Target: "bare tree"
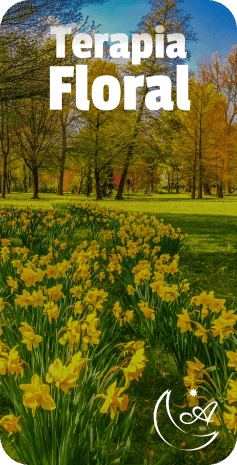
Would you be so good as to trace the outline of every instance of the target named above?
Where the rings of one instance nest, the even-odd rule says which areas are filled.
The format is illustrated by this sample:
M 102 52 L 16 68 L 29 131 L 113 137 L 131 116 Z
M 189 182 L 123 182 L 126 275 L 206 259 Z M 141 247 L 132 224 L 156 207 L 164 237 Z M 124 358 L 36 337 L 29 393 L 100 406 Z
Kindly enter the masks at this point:
M 58 120 L 56 117 L 55 113 L 50 111 L 48 99 L 41 97 L 40 98 L 33 97 L 17 103 L 15 107 L 18 117 L 18 123 L 15 128 L 15 132 L 18 145 L 17 149 L 20 155 L 31 172 L 32 176 L 33 190 L 33 199 L 38 199 L 39 187 L 38 182 L 40 170 L 50 165 L 52 158 L 52 152 L 59 141 L 60 136 L 58 134 Z

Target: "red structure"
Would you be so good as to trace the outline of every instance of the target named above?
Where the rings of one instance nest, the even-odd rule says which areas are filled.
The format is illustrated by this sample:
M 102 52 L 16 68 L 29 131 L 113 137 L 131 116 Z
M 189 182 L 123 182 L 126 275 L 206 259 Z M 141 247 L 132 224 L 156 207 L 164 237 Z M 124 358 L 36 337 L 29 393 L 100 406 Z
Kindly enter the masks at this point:
M 121 175 L 120 175 L 116 173 L 114 174 L 115 178 L 113 182 L 114 184 L 115 182 L 116 186 L 118 186 L 121 178 Z

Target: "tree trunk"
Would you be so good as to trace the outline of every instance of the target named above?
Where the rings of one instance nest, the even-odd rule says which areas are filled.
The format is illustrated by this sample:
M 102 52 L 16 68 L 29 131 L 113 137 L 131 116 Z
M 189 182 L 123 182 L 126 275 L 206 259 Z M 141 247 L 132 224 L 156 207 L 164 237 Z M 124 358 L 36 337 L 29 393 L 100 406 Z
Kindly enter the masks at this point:
M 9 170 L 7 173 L 7 182 L 6 184 L 7 192 L 9 195 L 11 191 L 12 175 L 10 171 Z
M 176 186 L 176 194 L 179 194 L 179 182 L 178 175 L 178 171 L 177 171 Z
M 82 175 L 82 177 L 80 181 L 80 183 L 77 194 L 80 195 L 82 192 L 83 182 L 85 175 Z
M 219 198 L 223 198 L 223 188 L 221 184 L 218 184 L 217 187 L 217 197 Z
M 226 186 L 226 194 L 231 194 L 232 193 L 231 188 L 229 184 L 229 182 Z
M 97 200 L 101 200 L 102 198 L 100 187 L 100 171 L 98 167 L 99 146 L 99 136 L 100 124 L 99 113 L 97 112 L 96 131 L 95 143 L 94 162 L 94 170 L 96 193 L 96 198 Z
M 149 193 L 150 186 L 149 173 L 148 174 L 147 184 L 146 193 Z
M 174 179 L 174 172 L 172 168 L 171 181 L 171 183 L 170 192 L 173 193 L 173 189 Z
M 167 175 L 168 187 L 168 194 L 170 194 L 170 176 L 169 171 L 167 171 Z
M 2 184 L 2 188 L 1 197 L 5 199 L 6 195 L 6 190 L 7 174 L 7 160 L 6 156 L 3 156 L 3 167 Z
M 151 193 L 153 193 L 154 189 L 154 165 L 152 168 L 150 181 L 151 187 Z
M 64 173 L 64 167 L 60 167 L 60 169 L 58 183 L 57 195 L 62 196 L 63 194 L 63 189 Z
M 96 199 L 101 201 L 102 197 L 100 190 L 100 182 L 99 169 L 97 168 L 95 168 L 95 176 L 96 192 Z
M 147 95 L 147 90 L 145 90 L 142 99 L 141 103 L 137 116 L 133 133 L 131 140 L 131 142 L 128 147 L 126 159 L 124 166 L 123 172 L 121 176 L 120 180 L 116 197 L 116 200 L 122 200 L 122 196 L 124 188 L 126 178 L 130 163 L 130 162 L 132 158 L 134 141 L 136 138 L 138 131 L 145 103 L 146 93 Z
M 32 183 L 33 191 L 33 195 L 32 199 L 36 199 L 40 198 L 38 196 L 39 191 L 38 188 L 38 169 L 36 166 L 32 171 Z
M 202 193 L 202 180 L 201 182 L 199 178 L 198 191 L 198 199 L 202 199 L 203 198 Z
M 129 166 L 131 156 L 132 152 L 132 147 L 131 149 L 128 156 L 127 154 L 127 158 L 129 161 L 125 163 L 122 175 L 120 180 L 116 197 L 116 200 L 122 200 L 122 196 L 124 188 L 126 178 Z
M 224 169 L 224 161 L 222 161 L 221 177 L 220 180 L 218 195 L 218 198 L 223 198 L 223 189 L 224 181 L 223 183 Z
M 199 164 L 199 174 L 198 193 L 198 199 L 202 199 L 203 198 L 202 194 L 203 180 L 203 175 L 202 156 L 202 111 L 200 115 L 199 134 L 199 148 L 198 152 Z
M 191 180 L 190 178 L 187 182 L 186 189 L 185 187 L 185 192 L 187 192 L 192 193 Z
M 87 181 L 86 196 L 89 197 L 91 192 L 91 186 L 89 181 L 87 179 Z
M 194 199 L 195 199 L 196 191 L 196 176 L 194 171 L 193 176 L 193 185 L 191 198 Z
M 26 171 L 26 167 L 24 163 L 23 168 L 23 182 L 24 192 L 27 193 L 27 182 Z
M 66 126 L 63 121 L 63 116 L 59 119 L 61 119 L 62 141 L 62 149 L 61 156 L 59 164 L 60 172 L 59 170 L 59 175 L 58 186 L 57 195 L 62 196 L 63 194 L 63 186 L 65 167 L 66 157 L 67 143 Z
M 194 200 L 196 195 L 196 180 L 197 162 L 197 125 L 195 128 L 195 145 L 194 156 L 193 173 L 193 186 L 191 198 L 192 199 Z M 190 188 L 191 186 L 191 181 L 190 183 Z
M 91 167 L 88 167 L 86 174 L 86 185 L 85 192 L 87 196 L 88 197 L 89 197 L 91 192 L 92 192 L 92 184 L 91 171 Z
M 2 102 L 1 109 L 1 126 L 0 135 L 1 145 L 1 149 L 3 160 L 3 168 L 2 183 L 1 198 L 5 198 L 6 194 L 7 174 L 7 159 L 9 154 L 10 146 L 10 140 L 9 131 L 8 118 L 6 118 L 6 122 L 4 127 L 4 113 L 7 114 L 8 107 L 7 103 L 5 110 Z M 6 139 L 6 143 L 4 144 L 5 139 Z
M 203 185 L 204 195 L 211 195 L 211 193 L 209 185 L 206 181 Z

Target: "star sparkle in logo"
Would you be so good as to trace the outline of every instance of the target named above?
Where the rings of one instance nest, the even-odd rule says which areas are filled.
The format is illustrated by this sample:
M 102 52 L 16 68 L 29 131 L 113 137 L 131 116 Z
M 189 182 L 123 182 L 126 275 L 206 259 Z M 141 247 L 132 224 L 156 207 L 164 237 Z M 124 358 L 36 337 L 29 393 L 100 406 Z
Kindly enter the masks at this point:
M 192 397 L 196 397 L 197 395 L 197 390 L 196 389 L 192 389 L 190 390 L 190 394 Z

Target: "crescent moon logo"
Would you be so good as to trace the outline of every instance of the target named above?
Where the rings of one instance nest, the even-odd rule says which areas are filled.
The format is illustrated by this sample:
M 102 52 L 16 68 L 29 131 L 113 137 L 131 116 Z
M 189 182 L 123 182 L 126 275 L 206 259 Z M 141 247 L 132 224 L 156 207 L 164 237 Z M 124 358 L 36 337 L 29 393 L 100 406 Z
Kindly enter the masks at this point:
M 173 445 L 168 442 L 163 436 L 159 428 L 157 421 L 157 412 L 160 405 L 163 399 L 166 398 L 166 409 L 169 417 L 174 426 L 183 433 L 193 437 L 202 438 L 210 438 L 205 444 L 197 448 L 191 449 L 182 449 L 183 451 L 187 451 L 189 452 L 202 449 L 210 444 L 215 440 L 219 433 L 215 431 L 215 432 L 204 435 L 193 435 L 185 431 L 177 425 L 173 418 L 171 414 L 169 404 L 170 406 L 170 400 L 171 390 L 166 390 L 161 396 L 158 400 L 155 407 L 154 412 L 154 424 L 157 432 L 163 441 L 171 447 L 175 448 L 180 449 L 180 448 Z M 212 402 L 203 409 L 199 406 L 195 406 L 192 411 L 192 414 L 185 412 L 180 415 L 180 421 L 184 424 L 189 425 L 194 423 L 198 420 L 206 421 L 207 425 L 211 422 L 211 417 L 218 405 L 217 402 Z M 211 411 L 207 417 L 206 410 L 211 407 Z M 183 421 L 184 416 L 189 417 L 190 421 Z

